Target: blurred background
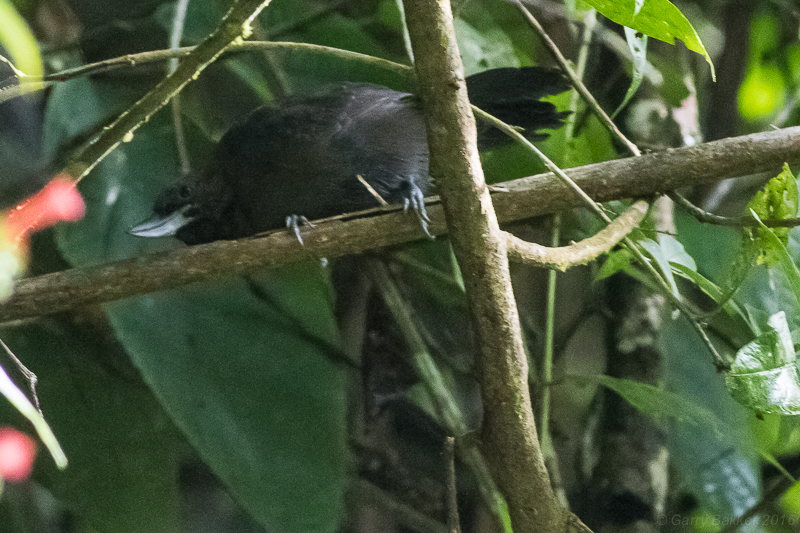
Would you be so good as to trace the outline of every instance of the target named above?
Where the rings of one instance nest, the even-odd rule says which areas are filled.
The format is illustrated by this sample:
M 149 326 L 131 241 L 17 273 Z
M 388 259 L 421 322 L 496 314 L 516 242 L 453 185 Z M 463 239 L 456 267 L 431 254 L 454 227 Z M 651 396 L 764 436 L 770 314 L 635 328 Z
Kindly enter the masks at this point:
M 40 405 L 71 463 L 60 472 L 40 444 L 31 476 L 6 481 L 0 494 L 0 530 L 4 533 L 143 532 L 422 532 L 447 531 L 446 433 L 410 362 L 407 343 L 353 257 L 324 267 L 318 262 L 190 286 L 0 326 L 0 338 L 37 376 Z M 515 265 L 514 282 L 531 368 L 530 384 L 538 419 L 549 419 L 541 434 L 556 494 L 594 530 L 719 531 L 758 503 L 764 514 L 741 530 L 795 531 L 800 517 L 800 494 L 787 479 L 800 471 L 800 428 L 797 417 L 755 413 L 731 399 L 703 341 L 658 296 L 626 274 L 603 277 L 601 261 L 558 274 L 554 303 L 547 305 L 548 271 Z M 125 230 L 149 216 L 156 193 L 183 173 L 201 168 L 224 131 L 260 106 L 339 81 L 369 82 L 411 92 L 414 83 L 373 65 L 323 52 L 287 48 L 235 51 L 224 55 L 103 161 L 78 186 L 87 206 L 85 218 L 36 233 L 23 260 L 26 277 L 99 264 L 183 246 L 175 240 L 136 239 Z M 791 1 L 700 0 L 674 2 L 697 32 L 716 68 L 716 82 L 704 58 L 683 46 L 649 39 L 640 88 L 614 119 L 643 151 L 652 152 L 798 124 L 800 8 Z M 230 1 L 165 2 L 158 0 L 0 0 L 0 53 L 26 74 L 54 74 L 121 56 L 200 43 L 217 26 Z M 9 64 L 0 63 L 0 209 L 13 208 L 64 168 L 71 156 L 168 73 L 169 60 L 93 70 L 15 97 L 19 81 Z M 481 405 L 474 374 L 474 349 L 459 275 L 445 238 L 378 253 L 426 330 L 424 335 L 473 433 L 480 427 Z M 254 23 L 252 40 L 313 43 L 411 64 L 398 0 L 273 0 Z M 666 238 L 695 260 L 697 272 L 731 291 L 757 324 L 782 309 L 795 330 L 798 302 L 784 278 L 763 266 L 740 276 L 742 228 L 706 225 L 661 203 L 642 233 L 663 246 Z M 623 29 L 581 3 L 527 0 L 525 4 L 582 74 L 587 86 L 608 113 L 620 107 L 631 84 L 633 65 Z M 466 74 L 503 66 L 555 65 L 513 2 L 462 0 L 452 3 Z M 560 109 L 572 111 L 570 123 L 537 145 L 564 168 L 629 156 L 569 91 L 552 99 Z M 682 192 L 697 205 L 716 214 L 741 216 L 753 194 L 782 169 Z M 656 406 L 634 408 L 595 376 L 641 381 L 678 394 L 712 415 L 715 423 L 696 423 L 694 407 L 668 415 Z M 602 226 L 585 211 L 577 210 L 513 225 L 514 233 L 550 245 L 555 223 L 563 245 L 592 235 Z M 458 508 L 465 533 L 495 530 L 471 472 L 456 458 Z M 542 164 L 518 146 L 507 146 L 482 154 L 487 179 L 494 183 L 542 172 Z M 716 315 L 709 329 L 719 350 L 731 356 L 754 336 Z M 0 399 L 0 426 L 35 433 L 10 404 Z M 549 312 L 554 318 L 552 379 L 543 369 Z M 0 364 L 24 391 L 28 387 L 12 359 L 0 352 Z M 715 307 L 695 286 L 686 284 L 679 289 L 701 307 Z M 788 233 L 789 252 L 797 253 L 796 237 Z M 611 202 L 609 210 L 620 213 L 626 202 Z

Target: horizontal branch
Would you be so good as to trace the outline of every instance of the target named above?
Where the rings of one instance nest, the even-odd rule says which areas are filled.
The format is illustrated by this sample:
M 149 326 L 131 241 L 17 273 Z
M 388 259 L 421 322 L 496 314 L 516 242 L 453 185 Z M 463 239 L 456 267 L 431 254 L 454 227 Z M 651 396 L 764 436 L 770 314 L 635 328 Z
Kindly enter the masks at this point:
M 73 269 L 18 281 L 11 298 L 0 304 L 0 322 L 43 315 L 84 305 L 100 303 L 172 288 L 206 279 L 249 272 L 264 268 L 319 258 L 334 258 L 407 242 L 424 237 L 415 218 L 396 210 L 376 209 L 361 214 L 381 214 L 364 218 L 338 217 L 303 231 L 304 247 L 287 231 L 275 232 L 262 237 L 206 244 L 90 267 Z M 682 187 L 713 183 L 719 180 L 761 172 L 779 173 L 784 162 L 795 164 L 800 162 L 800 126 L 780 130 L 739 137 L 627 159 L 589 165 L 568 170 L 567 174 L 595 200 L 600 202 L 628 198 L 647 197 Z M 507 223 L 571 208 L 581 204 L 577 194 L 567 188 L 551 172 L 503 183 L 501 191 L 491 195 L 500 223 Z M 446 232 L 441 206 L 435 200 L 429 200 L 430 230 L 435 236 Z

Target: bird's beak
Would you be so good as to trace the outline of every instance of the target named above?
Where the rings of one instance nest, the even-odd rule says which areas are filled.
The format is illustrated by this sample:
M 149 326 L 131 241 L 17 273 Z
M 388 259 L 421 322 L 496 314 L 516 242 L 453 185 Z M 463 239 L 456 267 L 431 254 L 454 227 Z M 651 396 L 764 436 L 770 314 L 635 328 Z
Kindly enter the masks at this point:
M 129 229 L 128 233 L 135 236 L 144 237 L 158 237 L 171 236 L 175 235 L 178 230 L 193 220 L 193 218 L 184 216 L 185 208 L 164 216 L 155 215 L 148 220 L 137 225 Z

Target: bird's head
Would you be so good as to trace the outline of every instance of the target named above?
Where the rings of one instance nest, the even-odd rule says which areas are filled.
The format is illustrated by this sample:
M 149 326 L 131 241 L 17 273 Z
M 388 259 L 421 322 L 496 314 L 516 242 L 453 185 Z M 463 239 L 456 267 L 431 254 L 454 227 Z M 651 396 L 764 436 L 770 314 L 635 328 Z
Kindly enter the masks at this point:
M 157 237 L 174 236 L 185 243 L 192 245 L 230 237 L 224 235 L 224 224 L 220 225 L 224 208 L 227 203 L 227 196 L 221 189 L 220 180 L 209 179 L 207 175 L 189 174 L 161 192 L 154 202 L 153 215 L 147 220 L 128 230 L 130 234 L 141 237 Z

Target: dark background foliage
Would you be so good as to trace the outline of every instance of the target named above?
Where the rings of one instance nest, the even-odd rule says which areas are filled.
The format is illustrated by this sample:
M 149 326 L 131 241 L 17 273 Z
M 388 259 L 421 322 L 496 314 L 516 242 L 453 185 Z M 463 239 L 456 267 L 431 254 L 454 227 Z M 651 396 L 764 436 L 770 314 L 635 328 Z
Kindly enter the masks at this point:
M 376 296 L 365 289 L 355 257 L 325 266 L 311 259 L 307 265 L 208 282 L 1 327 L 0 334 L 16 355 L 38 375 L 41 406 L 70 460 L 69 469 L 58 472 L 42 449 L 32 481 L 7 485 L 0 499 L 1 532 L 434 531 L 445 522 L 443 434 L 424 389 L 411 370 L 404 341 Z M 663 506 L 626 492 L 616 499 L 597 496 L 595 463 L 607 425 L 599 424 L 599 387 L 565 378 L 566 374 L 595 375 L 613 367 L 619 348 L 618 325 L 630 304 L 631 280 L 620 276 L 596 283 L 596 265 L 560 274 L 555 310 L 556 380 L 552 390 L 550 429 L 564 495 L 595 530 L 645 517 L 666 529 L 710 530 L 754 505 L 777 474 L 761 458 L 779 457 L 789 469 L 796 468 L 800 439 L 794 417 L 760 417 L 731 400 L 703 345 L 685 321 L 666 318 L 657 332 L 658 383 L 711 410 L 729 429 L 721 438 L 710 425 L 640 422 L 669 453 L 671 468 Z M 183 163 L 199 169 L 223 132 L 258 106 L 337 81 L 365 81 L 410 91 L 408 83 L 373 67 L 329 55 L 294 50 L 234 52 L 219 60 L 181 93 L 178 111 L 189 159 L 180 161 L 173 108 L 166 106 L 98 166 L 79 186 L 88 206 L 85 219 L 39 233 L 33 239 L 28 271 L 32 275 L 112 261 L 177 247 L 178 242 L 136 239 L 125 231 L 148 215 L 157 192 L 181 174 Z M 698 31 L 716 64 L 717 82 L 712 84 L 705 61 L 686 49 L 651 40 L 648 56 L 654 70 L 618 121 L 641 148 L 658 151 L 696 139 L 709 140 L 797 124 L 798 11 L 790 2 L 715 1 L 676 3 Z M 83 144 L 166 75 L 165 63 L 106 72 L 53 84 L 44 92 L 0 103 L 0 207 L 9 207 L 38 188 Z M 46 70 L 52 72 L 131 53 L 167 48 L 176 3 L 159 1 L 21 0 L 14 3 L 38 38 Z M 391 268 L 411 306 L 427 326 L 428 340 L 473 430 L 480 424 L 481 409 L 472 372 L 472 342 L 458 276 L 445 239 L 391 250 Z M 409 64 L 400 12 L 394 0 L 274 0 L 254 24 L 254 38 L 320 44 Z M 466 0 L 453 6 L 467 75 L 496 67 L 552 63 L 514 6 L 505 2 Z M 630 63 L 618 49 L 626 47 L 619 27 L 603 18 L 590 48 L 585 81 L 605 109 L 616 109 L 630 84 Z M 678 213 L 674 232 L 703 274 L 723 285 L 739 249 L 738 230 L 706 226 Z M 539 378 L 544 341 L 546 271 L 520 266 L 512 272 L 533 372 L 531 384 L 537 404 L 545 386 Z M 577 108 L 573 139 L 560 130 L 539 145 L 564 168 L 612 159 L 622 153 L 593 116 Z M 780 278 L 762 270 L 745 281 L 737 297 L 757 314 L 796 309 Z M 536 1 L 530 4 L 567 57 L 578 58 L 581 28 L 560 2 Z M 708 209 L 738 215 L 765 175 L 690 193 Z M 483 155 L 488 179 L 494 182 L 534 174 L 543 167 L 519 147 L 504 147 Z M 230 4 L 222 0 L 190 1 L 181 44 L 197 44 L 212 31 Z M 458 462 L 459 507 L 464 531 L 490 531 L 471 473 Z M 564 214 L 563 242 L 580 239 L 598 228 L 586 213 L 577 211 Z M 785 523 L 750 527 L 788 528 L 800 501 L 792 494 L 769 503 Z M 521 223 L 514 230 L 530 240 L 550 242 L 550 219 Z M 695 90 L 699 130 L 676 120 L 673 110 L 690 108 Z M 22 417 L 2 401 L 0 423 L 29 430 Z M 567 93 L 555 99 L 561 109 L 570 105 Z

